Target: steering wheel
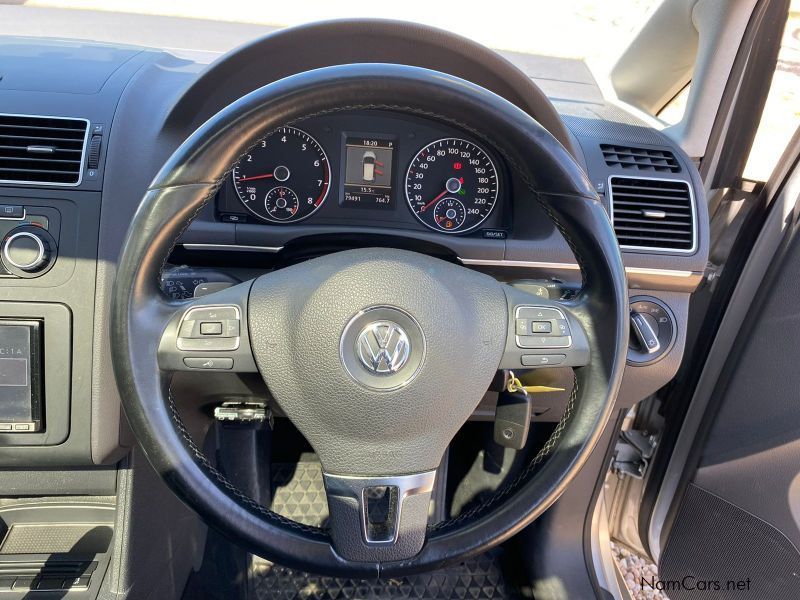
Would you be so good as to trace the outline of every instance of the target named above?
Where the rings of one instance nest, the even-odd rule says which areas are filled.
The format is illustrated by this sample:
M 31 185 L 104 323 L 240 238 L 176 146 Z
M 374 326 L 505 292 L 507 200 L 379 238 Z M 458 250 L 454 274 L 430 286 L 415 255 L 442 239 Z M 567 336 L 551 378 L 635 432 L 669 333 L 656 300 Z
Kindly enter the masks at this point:
M 206 122 L 174 152 L 147 190 L 126 237 L 119 261 L 112 306 L 113 363 L 127 418 L 149 461 L 174 492 L 206 521 L 251 552 L 288 566 L 317 573 L 358 577 L 393 576 L 435 568 L 489 549 L 527 526 L 560 496 L 592 451 L 609 416 L 621 379 L 627 344 L 627 285 L 617 241 L 601 202 L 573 157 L 533 118 L 504 99 L 472 83 L 439 72 L 392 64 L 358 64 L 324 68 L 289 77 L 249 93 Z M 236 162 L 269 131 L 319 115 L 360 108 L 411 113 L 454 125 L 491 144 L 524 182 L 569 243 L 582 271 L 583 287 L 575 299 L 559 302 L 534 296 L 467 268 L 413 252 L 369 248 L 338 252 L 282 269 L 199 299 L 179 302 L 166 299 L 159 289 L 159 274 L 181 233 L 212 198 Z M 256 504 L 214 468 L 184 427 L 169 392 L 169 375 L 210 354 L 226 372 L 260 372 L 280 408 L 312 445 L 322 463 L 331 523 L 325 530 L 296 523 Z M 565 414 L 548 442 L 518 477 L 502 486 L 487 502 L 453 519 L 428 527 L 428 508 L 437 468 L 449 443 L 477 406 L 499 369 L 521 368 L 522 355 L 537 353 L 519 347 L 515 326 L 517 317 L 559 318 L 568 328 L 568 346 L 558 350 L 576 376 Z M 196 335 L 203 322 L 222 323 L 224 338 Z M 380 496 L 384 515 L 372 515 Z

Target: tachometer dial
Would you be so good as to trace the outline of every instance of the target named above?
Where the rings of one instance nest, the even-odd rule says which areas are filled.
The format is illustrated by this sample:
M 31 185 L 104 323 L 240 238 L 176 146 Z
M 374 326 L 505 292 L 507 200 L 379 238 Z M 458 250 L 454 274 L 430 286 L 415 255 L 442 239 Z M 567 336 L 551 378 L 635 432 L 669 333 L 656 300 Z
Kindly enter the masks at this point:
M 260 141 L 257 146 L 241 159 L 233 170 L 233 183 L 239 197 L 246 208 L 261 219 L 273 222 L 299 221 L 313 214 L 324 202 L 330 188 L 330 168 L 326 154 L 318 142 L 304 131 L 291 127 L 282 127 Z
M 408 203 L 417 218 L 425 225 L 438 231 L 461 233 L 472 230 L 485 221 L 495 206 L 498 195 L 498 181 L 495 166 L 485 151 L 471 142 L 456 138 L 448 138 L 433 142 L 420 150 L 410 164 L 406 178 L 406 195 Z

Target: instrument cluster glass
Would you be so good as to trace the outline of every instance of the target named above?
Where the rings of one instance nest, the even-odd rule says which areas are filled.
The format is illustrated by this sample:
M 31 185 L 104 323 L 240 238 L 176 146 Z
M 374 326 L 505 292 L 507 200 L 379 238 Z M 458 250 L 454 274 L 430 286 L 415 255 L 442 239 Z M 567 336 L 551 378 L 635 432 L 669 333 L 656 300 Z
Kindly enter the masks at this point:
M 324 202 L 330 189 L 330 168 L 327 156 L 320 144 L 306 132 L 293 127 L 282 127 L 265 137 L 240 160 L 233 170 L 233 183 L 239 198 L 246 209 L 262 219 L 272 222 L 295 222 L 306 218 L 318 210 Z
M 408 170 L 405 183 L 407 200 L 414 214 L 423 224 L 438 231 L 455 232 L 466 232 L 475 228 L 487 218 L 494 208 L 498 194 L 497 172 L 493 163 L 484 150 L 466 140 L 455 138 L 449 138 L 436 141 L 422 148 L 413 159 Z
M 322 208 L 333 186 L 339 193 L 338 201 L 320 213 L 323 219 L 380 221 L 382 225 L 401 226 L 413 223 L 411 216 L 426 227 L 442 233 L 459 234 L 473 231 L 486 222 L 496 208 L 500 189 L 499 175 L 490 154 L 474 142 L 457 137 L 444 137 L 428 142 L 414 142 L 415 135 L 355 134 L 325 126 L 321 138 L 329 147 L 338 134 L 340 141 L 339 152 L 333 155 L 333 170 L 323 146 L 305 130 L 286 126 L 269 133 L 239 161 L 233 170 L 232 181 L 238 200 L 247 211 L 261 220 L 276 224 L 293 223 L 307 218 Z M 408 211 L 396 203 L 396 197 L 404 197 Z

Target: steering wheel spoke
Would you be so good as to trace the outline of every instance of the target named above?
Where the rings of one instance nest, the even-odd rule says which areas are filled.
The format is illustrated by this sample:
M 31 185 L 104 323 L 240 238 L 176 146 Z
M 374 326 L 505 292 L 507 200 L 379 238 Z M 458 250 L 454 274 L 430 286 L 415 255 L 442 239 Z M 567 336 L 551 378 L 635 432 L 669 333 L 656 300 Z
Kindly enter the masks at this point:
M 159 368 L 168 371 L 258 372 L 250 345 L 247 310 L 248 296 L 253 281 L 249 281 L 197 299 L 186 305 L 172 315 L 164 329 L 159 345 L 158 354 Z
M 571 304 L 540 297 L 512 286 L 504 286 L 508 305 L 508 330 L 506 340 L 506 346 L 499 368 L 512 370 L 557 367 L 581 367 L 589 364 L 591 352 L 587 335 L 581 321 L 575 313 Z
M 424 545 L 427 529 L 429 504 L 437 471 L 428 471 L 414 474 L 379 477 L 362 477 L 324 474 L 324 479 L 331 518 L 329 530 L 336 550 L 344 559 L 355 561 L 390 561 L 407 559 L 416 555 Z

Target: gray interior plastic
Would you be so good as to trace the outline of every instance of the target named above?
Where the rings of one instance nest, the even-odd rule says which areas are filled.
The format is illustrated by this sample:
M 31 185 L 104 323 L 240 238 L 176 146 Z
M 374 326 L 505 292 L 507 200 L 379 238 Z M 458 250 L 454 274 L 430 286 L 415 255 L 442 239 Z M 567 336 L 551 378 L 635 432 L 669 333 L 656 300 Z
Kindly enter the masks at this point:
M 108 295 L 121 239 L 144 188 L 166 156 L 182 141 L 189 131 L 162 128 L 170 107 L 197 77 L 202 64 L 161 52 L 69 42 L 14 41 L 4 57 L 31 54 L 25 69 L 5 72 L 0 91 L 4 111 L 75 116 L 106 127 L 99 172 L 75 190 L 36 189 L 31 187 L 5 187 L 0 190 L 4 202 L 42 205 L 62 212 L 64 240 L 57 268 L 45 278 L 26 282 L 24 287 L 4 280 L 0 284 L 0 300 L 12 302 L 61 302 L 73 312 L 74 328 L 71 342 L 73 354 L 67 441 L 56 447 L 2 447 L 0 465 L 24 465 L 25 469 L 4 469 L 0 474 L 3 495 L 88 494 L 108 495 L 114 493 L 116 469 L 79 469 L 75 465 L 114 464 L 133 442 L 126 435 L 110 363 L 107 330 Z M 107 590 L 116 595 L 135 597 L 168 597 L 181 592 L 184 574 L 202 551 L 202 525 L 165 490 L 153 472 L 134 472 L 122 471 L 117 528 L 129 534 L 115 538 L 116 566 Z M 235 36 L 250 39 L 262 32 L 260 27 L 170 19 L 154 20 L 110 14 L 63 13 L 63 18 L 37 8 L 2 7 L 35 12 L 37 22 L 11 17 L 0 27 L 45 29 L 71 27 L 76 34 L 115 40 L 143 35 L 149 43 L 202 39 L 204 48 L 227 43 Z M 537 215 L 518 223 L 517 238 L 505 241 L 454 238 L 447 243 L 464 259 L 509 261 L 502 265 L 477 264 L 473 267 L 511 278 L 533 274 L 576 276 L 571 253 L 557 232 L 536 228 Z M 626 254 L 626 264 L 657 270 L 674 268 L 691 274 L 661 277 L 652 273 L 629 274 L 633 286 L 649 281 L 654 294 L 668 301 L 683 326 L 688 295 L 662 292 L 666 289 L 692 290 L 705 264 L 702 247 L 697 256 L 678 261 L 672 257 Z M 569 125 L 582 137 L 582 153 L 590 157 L 590 173 L 607 171 L 596 154 L 599 141 L 640 140 L 641 128 L 622 127 L 619 122 L 601 121 L 594 115 L 585 122 L 574 121 Z M 626 373 L 619 407 L 624 407 L 670 379 L 680 361 L 683 330 L 671 355 L 657 365 Z M 260 230 L 212 222 L 212 210 L 188 233 L 187 241 L 264 243 Z M 253 62 L 254 70 L 263 70 L 275 57 L 266 55 Z M 587 491 L 578 484 L 565 495 L 572 498 Z M 646 138 L 647 144 L 669 143 L 660 136 Z M 407 236 L 414 239 L 436 239 L 436 233 Z M 47 71 L 53 76 L 42 79 L 30 75 Z M 253 84 L 243 77 L 242 94 Z M 559 93 L 570 88 L 570 82 L 562 82 Z M 560 61 L 553 70 L 563 70 Z
M 610 78 L 619 99 L 652 114 L 658 113 L 687 83 L 692 82 L 683 118 L 678 124 L 666 128 L 665 132 L 680 145 L 689 156 L 696 157 L 704 156 L 713 123 L 745 29 L 756 2 L 752 0 L 670 0 L 659 5 L 653 15 L 620 57 L 610 73 Z

